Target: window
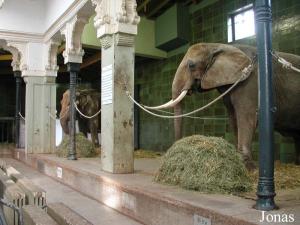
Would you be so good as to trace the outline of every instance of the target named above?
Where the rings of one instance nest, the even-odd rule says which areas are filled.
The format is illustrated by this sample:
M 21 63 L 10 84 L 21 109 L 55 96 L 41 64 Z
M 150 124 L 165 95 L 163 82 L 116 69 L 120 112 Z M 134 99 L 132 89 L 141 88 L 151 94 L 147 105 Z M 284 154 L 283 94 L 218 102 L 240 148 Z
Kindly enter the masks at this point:
M 254 14 L 253 5 L 251 4 L 247 6 L 246 6 L 231 13 L 229 15 L 227 23 L 228 31 L 228 42 L 233 42 L 233 41 L 248 37 L 255 35 Z

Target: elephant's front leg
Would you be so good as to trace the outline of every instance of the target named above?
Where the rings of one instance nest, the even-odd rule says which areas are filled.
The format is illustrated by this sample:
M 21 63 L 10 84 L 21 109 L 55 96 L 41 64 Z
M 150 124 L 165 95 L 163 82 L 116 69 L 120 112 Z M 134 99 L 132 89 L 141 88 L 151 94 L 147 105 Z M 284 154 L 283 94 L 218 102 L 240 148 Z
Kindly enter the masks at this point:
M 92 143 L 97 147 L 99 146 L 98 133 L 98 121 L 97 119 L 94 119 L 90 120 L 90 129 L 91 133 Z
M 244 161 L 247 168 L 247 169 L 251 170 L 255 168 L 255 165 L 252 158 L 251 150 L 251 146 L 254 133 L 256 129 L 257 121 L 256 112 L 246 111 L 242 110 L 244 111 L 240 111 L 236 112 L 237 119 L 238 137 L 238 151 L 241 152 Z

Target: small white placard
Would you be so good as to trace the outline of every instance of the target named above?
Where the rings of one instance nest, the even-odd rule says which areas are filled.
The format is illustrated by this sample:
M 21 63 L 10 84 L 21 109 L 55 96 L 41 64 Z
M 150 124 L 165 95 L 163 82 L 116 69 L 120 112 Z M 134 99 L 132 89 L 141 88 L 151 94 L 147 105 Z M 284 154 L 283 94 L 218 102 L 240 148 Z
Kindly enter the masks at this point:
M 57 176 L 58 178 L 62 178 L 63 172 L 63 171 L 61 167 L 57 167 L 56 173 L 57 171 Z
M 211 220 L 208 218 L 203 217 L 196 214 L 194 214 L 194 225 L 211 225 Z
M 18 151 L 17 153 L 17 159 L 21 158 L 20 157 L 20 155 Z
M 101 85 L 101 97 L 102 105 L 109 104 L 113 103 L 112 102 L 112 86 L 113 82 L 112 71 L 112 65 L 109 65 L 102 68 L 102 73 L 101 78 L 102 76 Z
M 122 203 L 123 207 L 124 207 L 135 212 L 136 210 L 136 197 L 132 195 L 125 192 L 123 192 L 122 195 Z

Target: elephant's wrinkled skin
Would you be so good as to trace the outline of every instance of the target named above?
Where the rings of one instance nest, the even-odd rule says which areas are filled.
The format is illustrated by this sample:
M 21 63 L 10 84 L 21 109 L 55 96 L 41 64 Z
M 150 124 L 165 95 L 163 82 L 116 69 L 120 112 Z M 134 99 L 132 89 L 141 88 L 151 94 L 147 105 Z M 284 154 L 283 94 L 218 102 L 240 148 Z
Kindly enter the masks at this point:
M 99 95 L 96 91 L 92 90 L 76 90 L 76 103 L 79 110 L 84 114 L 88 116 L 92 116 L 98 112 L 100 108 L 99 99 Z M 101 116 L 101 114 L 91 119 L 87 119 L 83 117 L 77 113 L 77 118 L 79 125 L 79 130 L 87 136 L 87 132 L 90 131 L 92 139 L 92 143 L 96 146 L 99 146 L 98 133 L 98 129 L 99 123 Z M 69 111 L 70 103 L 70 91 L 68 90 L 64 92 L 63 97 L 61 101 L 60 122 L 64 133 L 69 134 L 69 125 L 70 115 Z
M 194 90 L 203 91 L 216 88 L 221 93 L 225 91 L 241 76 L 241 72 L 246 66 L 250 64 L 251 60 L 256 53 L 256 48 L 243 45 L 232 46 L 223 44 L 213 43 L 194 44 L 189 48 L 178 68 L 175 75 L 172 86 L 172 98 L 176 99 L 183 90 L 187 90 L 191 94 Z M 253 168 L 253 164 L 251 154 L 251 144 L 258 120 L 257 110 L 258 106 L 258 79 L 257 62 L 255 67 L 249 76 L 241 82 L 230 92 L 223 99 L 228 111 L 231 123 L 237 138 L 237 148 L 242 154 L 248 168 Z M 294 138 L 296 147 L 296 163 L 300 164 L 300 74 L 290 69 L 285 68 L 273 58 L 273 72 L 274 100 L 277 110 L 275 113 L 275 129 L 285 136 L 290 136 Z M 278 52 L 278 54 L 298 68 L 300 68 L 300 57 L 296 55 Z M 175 138 L 178 139 L 182 136 L 181 132 L 182 120 L 183 119 L 179 118 L 174 120 L 175 134 Z M 180 103 L 174 106 L 174 111 L 177 116 L 182 113 L 182 108 Z

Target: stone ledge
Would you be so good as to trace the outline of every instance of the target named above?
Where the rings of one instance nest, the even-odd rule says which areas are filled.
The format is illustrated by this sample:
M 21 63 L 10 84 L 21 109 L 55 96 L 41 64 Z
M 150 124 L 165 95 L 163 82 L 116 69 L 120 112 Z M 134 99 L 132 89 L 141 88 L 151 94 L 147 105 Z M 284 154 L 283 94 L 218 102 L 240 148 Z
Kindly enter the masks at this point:
M 29 225 L 58 225 L 45 211 L 40 208 L 36 207 L 37 206 L 26 205 L 25 207 L 24 205 L 22 212 L 23 212 L 24 224 Z
M 47 205 L 47 212 L 58 224 L 63 225 L 92 225 L 92 223 L 91 223 L 74 211 L 62 203 L 52 203 Z

